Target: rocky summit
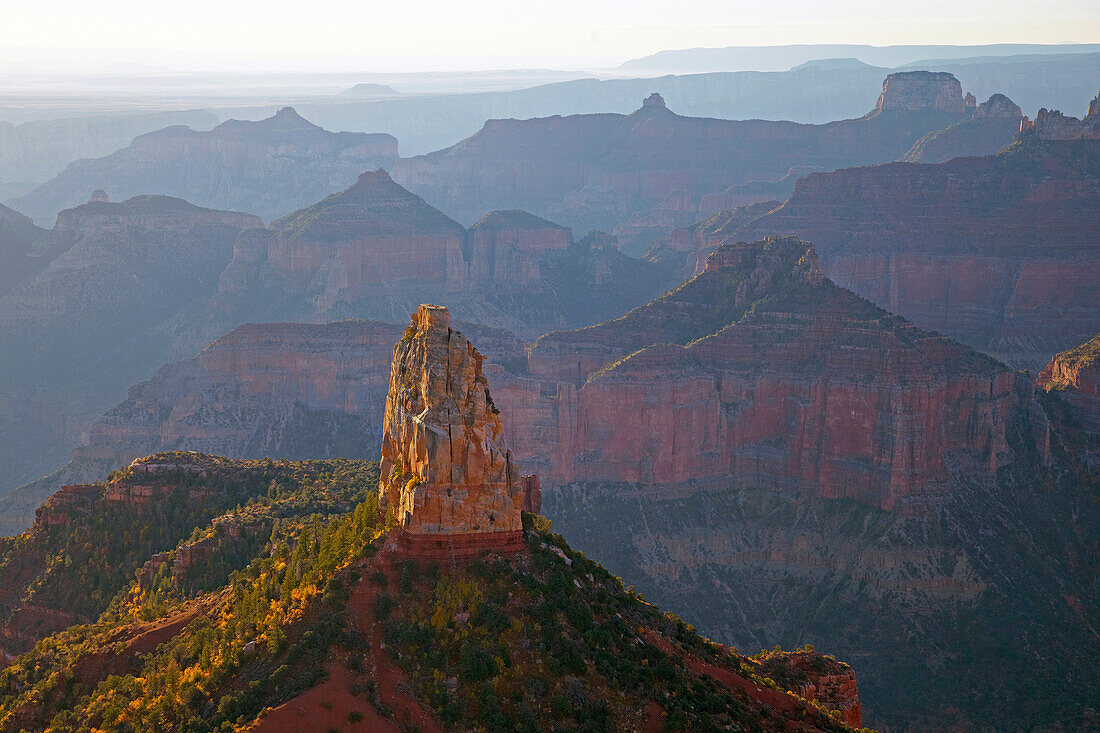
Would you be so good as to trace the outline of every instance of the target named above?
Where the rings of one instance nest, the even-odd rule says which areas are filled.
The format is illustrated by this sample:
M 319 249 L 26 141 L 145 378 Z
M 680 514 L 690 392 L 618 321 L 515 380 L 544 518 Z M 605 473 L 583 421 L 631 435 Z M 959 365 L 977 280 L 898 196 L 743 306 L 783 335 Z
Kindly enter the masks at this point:
M 451 328 L 448 308 L 424 304 L 412 318 L 412 323 L 394 349 L 383 427 L 380 497 L 380 510 L 391 514 L 407 539 L 424 544 L 431 536 L 445 536 L 449 544 L 440 547 L 470 549 L 490 545 L 518 545 L 523 491 L 518 470 L 505 444 L 501 414 L 492 401 L 482 366 L 484 358 L 464 336 Z

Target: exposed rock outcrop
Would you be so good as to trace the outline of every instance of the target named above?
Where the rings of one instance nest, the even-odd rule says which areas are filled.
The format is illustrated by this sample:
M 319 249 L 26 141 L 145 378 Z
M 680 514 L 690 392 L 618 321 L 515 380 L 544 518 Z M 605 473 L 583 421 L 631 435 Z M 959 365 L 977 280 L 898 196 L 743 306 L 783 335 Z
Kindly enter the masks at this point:
M 953 470 L 988 478 L 1010 459 L 1005 428 L 1018 400 L 1015 374 L 999 364 L 941 336 L 924 332 L 825 280 L 811 246 L 794 238 L 776 238 L 753 244 L 725 245 L 712 254 L 703 273 L 679 288 L 619 319 L 583 330 L 548 334 L 530 352 L 530 379 L 556 384 L 551 408 L 542 415 L 539 430 L 509 437 L 519 456 L 533 462 L 544 477 L 558 484 L 574 481 L 625 481 L 672 493 L 714 481 L 856 499 L 888 509 L 908 511 L 950 491 Z M 513 431 L 525 423 L 508 413 L 511 403 L 525 416 L 534 415 L 534 391 L 518 381 L 495 391 Z
M 392 165 L 397 156 L 397 140 L 388 134 L 330 132 L 310 123 L 288 107 L 267 119 L 255 122 L 229 120 L 208 131 L 197 131 L 179 124 L 138 136 L 130 144 L 103 158 L 76 160 L 54 178 L 18 199 L 17 205 L 42 224 L 49 224 L 58 212 L 86 201 L 87 192 L 101 187 L 114 201 L 145 194 L 162 194 L 182 198 L 202 206 L 252 212 L 270 221 L 351 184 L 363 170 Z
M 1084 429 L 1100 437 L 1100 335 L 1079 346 L 1054 356 L 1037 379 L 1038 386 L 1044 390 L 1057 392 L 1069 403 Z
M 939 163 L 956 157 L 992 155 L 1004 149 L 1016 139 L 1023 116 L 1020 108 L 1007 97 L 1001 94 L 995 94 L 974 109 L 971 118 L 923 136 L 900 160 L 908 162 Z
M 380 510 L 393 515 L 400 530 L 415 541 L 422 536 L 452 536 L 459 541 L 476 538 L 514 548 L 520 546 L 520 513 L 527 489 L 505 444 L 501 414 L 492 401 L 482 366 L 484 358 L 463 335 L 451 328 L 449 311 L 442 306 L 421 305 L 411 324 L 393 350 L 393 361 L 383 426 L 380 496 Z
M 937 110 L 951 114 L 961 115 L 965 113 L 966 108 L 960 83 L 952 74 L 945 72 L 910 71 L 889 74 L 884 81 L 881 93 L 871 116 L 882 112 L 903 111 L 918 111 Z
M 1021 122 L 1020 133 L 1024 136 L 1034 136 L 1041 140 L 1056 141 L 1100 140 L 1100 92 L 1090 103 L 1086 116 L 1082 119 L 1065 115 L 1058 110 L 1040 109 L 1034 122 L 1025 117 Z
M 613 248 L 575 246 L 569 229 L 519 210 L 490 212 L 468 230 L 398 184 L 382 169 L 362 174 L 353 186 L 274 223 L 270 229 L 247 232 L 236 243 L 233 259 L 219 280 L 219 295 L 211 310 L 226 328 L 257 320 L 327 321 L 351 317 L 396 320 L 395 313 L 408 312 L 424 300 L 445 298 L 458 319 L 505 327 L 531 339 L 549 329 L 588 324 L 616 314 L 654 295 L 667 281 L 662 267 L 625 256 Z M 275 307 L 257 308 L 257 303 L 270 303 L 276 291 Z

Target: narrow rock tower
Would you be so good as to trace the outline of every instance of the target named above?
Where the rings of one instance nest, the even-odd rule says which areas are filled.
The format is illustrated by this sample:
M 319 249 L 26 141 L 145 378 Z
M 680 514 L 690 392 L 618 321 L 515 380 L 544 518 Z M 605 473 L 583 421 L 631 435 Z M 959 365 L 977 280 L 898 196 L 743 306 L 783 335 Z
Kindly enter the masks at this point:
M 422 304 L 395 348 L 384 418 L 380 490 L 380 505 L 384 515 L 392 511 L 397 523 L 397 540 L 405 549 L 418 555 L 446 557 L 476 552 L 488 548 L 505 550 L 522 548 L 521 509 L 525 487 L 504 443 L 502 418 L 492 401 L 482 367 L 483 357 L 462 334 L 450 328 L 450 314 L 446 307 Z

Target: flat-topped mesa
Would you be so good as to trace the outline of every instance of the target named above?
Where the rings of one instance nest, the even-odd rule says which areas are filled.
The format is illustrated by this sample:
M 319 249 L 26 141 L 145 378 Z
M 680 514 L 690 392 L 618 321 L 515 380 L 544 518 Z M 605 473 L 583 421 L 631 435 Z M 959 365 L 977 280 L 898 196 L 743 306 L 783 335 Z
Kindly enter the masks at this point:
M 450 328 L 450 312 L 444 307 L 422 303 L 401 340 L 394 347 L 390 384 L 383 423 L 380 504 L 383 514 L 396 519 L 399 545 L 412 554 L 443 558 L 473 554 L 484 549 L 517 550 L 522 548 L 521 510 L 529 482 L 522 480 L 504 441 L 502 416 L 493 403 L 482 367 L 484 359 L 464 335 Z
M 929 111 L 934 110 L 962 116 L 967 110 L 960 83 L 952 74 L 945 72 L 913 71 L 888 74 L 885 80 L 873 114 L 888 111 Z

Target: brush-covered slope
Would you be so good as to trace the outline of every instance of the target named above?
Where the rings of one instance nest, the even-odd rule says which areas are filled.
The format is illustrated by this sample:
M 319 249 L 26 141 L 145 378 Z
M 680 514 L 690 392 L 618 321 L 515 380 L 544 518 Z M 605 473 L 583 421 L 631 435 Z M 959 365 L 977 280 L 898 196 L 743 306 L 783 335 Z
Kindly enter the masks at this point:
M 45 637 L 0 673 L 0 729 L 7 730 L 409 730 L 541 730 L 551 727 L 585 730 L 692 730 L 737 727 L 765 730 L 850 731 L 845 719 L 858 726 L 860 707 L 851 668 L 811 651 L 749 659 L 703 639 L 686 623 L 651 606 L 596 563 L 568 547 L 540 518 L 530 515 L 521 552 L 446 565 L 411 560 L 392 545 L 378 519 L 376 464 L 350 462 L 237 462 L 191 454 L 164 454 L 138 463 L 104 489 L 104 497 L 43 510 L 44 525 L 18 540 L 52 553 L 99 539 L 127 548 L 115 574 L 131 580 L 111 583 L 99 617 Z M 228 511 L 169 519 L 178 529 L 146 541 L 166 518 L 157 510 L 159 495 L 129 512 L 111 503 L 112 487 L 173 476 L 190 491 L 219 499 Z M 72 596 L 101 576 L 96 567 L 69 582 Z M 73 573 L 63 561 L 45 573 Z M 184 459 L 188 468 L 163 466 Z
M 292 462 L 267 460 L 239 461 L 186 452 L 150 455 L 112 473 L 107 481 L 64 486 L 37 509 L 34 525 L 20 535 L 0 540 L 0 575 L 4 580 L 0 603 L 4 615 L 0 628 L 0 647 L 8 657 L 27 651 L 38 639 L 69 626 L 95 621 L 142 568 L 152 579 L 166 562 L 176 581 L 192 588 L 226 581 L 231 571 L 242 568 L 269 539 L 273 525 L 282 520 L 348 512 L 377 486 L 376 464 L 340 460 Z M 210 558 L 213 551 L 219 554 L 196 575 L 187 569 L 192 561 Z
M 733 236 L 744 238 L 780 232 L 794 234 L 815 243 L 827 275 L 840 285 L 924 327 L 943 332 L 1014 366 L 1039 371 L 1053 353 L 1072 347 L 1100 331 L 1100 253 L 1095 234 L 1100 227 L 1100 140 L 1047 141 L 1031 134 L 998 155 L 956 159 L 933 165 L 898 163 L 810 175 L 800 181 L 793 195 L 782 207 L 744 227 Z
M 682 192 L 687 209 L 698 209 L 702 197 L 753 181 L 778 181 L 793 170 L 825 170 L 898 159 L 921 137 L 967 117 L 960 86 L 949 74 L 906 72 L 888 76 L 876 108 L 862 118 L 815 125 L 759 120 L 737 121 L 680 116 L 668 109 L 658 93 L 647 98 L 639 109 L 629 115 L 603 114 L 546 117 L 526 120 L 489 120 L 477 134 L 447 149 L 399 161 L 394 178 L 459 221 L 472 222 L 486 210 L 520 208 L 563 223 L 579 231 L 598 229 L 610 231 L 636 214 L 658 206 L 671 192 Z
M 105 157 L 75 161 L 54 178 L 13 202 L 41 224 L 49 224 L 58 212 L 82 202 L 92 190 L 102 189 L 116 201 L 140 194 L 160 194 L 180 197 L 206 207 L 250 211 L 270 221 L 350 184 L 363 170 L 392 165 L 397 156 L 397 140 L 388 134 L 332 133 L 307 121 L 288 106 L 267 119 L 256 122 L 229 120 L 208 131 L 195 131 L 180 124 L 142 135 L 125 147 Z

